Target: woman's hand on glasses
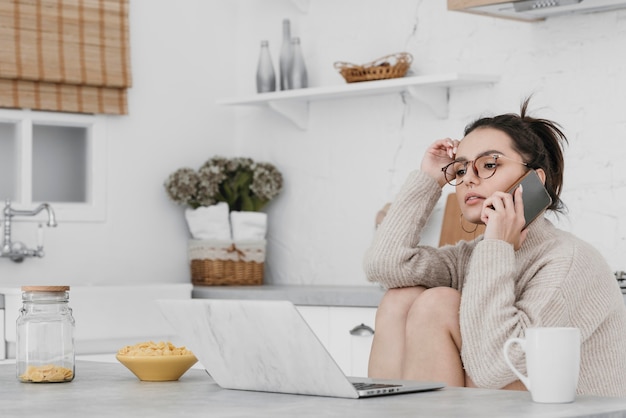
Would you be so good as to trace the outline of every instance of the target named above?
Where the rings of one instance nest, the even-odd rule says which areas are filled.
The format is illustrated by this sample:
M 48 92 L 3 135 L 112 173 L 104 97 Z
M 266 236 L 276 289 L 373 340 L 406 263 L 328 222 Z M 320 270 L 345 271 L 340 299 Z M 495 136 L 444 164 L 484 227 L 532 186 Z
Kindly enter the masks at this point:
M 497 192 L 483 201 L 481 217 L 481 221 L 487 225 L 484 234 L 484 239 L 496 239 L 505 241 L 513 245 L 514 249 L 518 250 L 521 246 L 527 235 L 527 230 L 522 230 L 525 224 L 524 211 L 522 196 L 523 191 L 521 186 L 515 190 L 513 195 L 505 192 Z
M 442 188 L 446 184 L 446 180 L 441 170 L 442 167 L 454 161 L 457 150 L 460 141 L 449 138 L 445 138 L 436 141 L 429 147 L 425 153 L 421 163 L 421 171 L 427 173 L 437 181 Z

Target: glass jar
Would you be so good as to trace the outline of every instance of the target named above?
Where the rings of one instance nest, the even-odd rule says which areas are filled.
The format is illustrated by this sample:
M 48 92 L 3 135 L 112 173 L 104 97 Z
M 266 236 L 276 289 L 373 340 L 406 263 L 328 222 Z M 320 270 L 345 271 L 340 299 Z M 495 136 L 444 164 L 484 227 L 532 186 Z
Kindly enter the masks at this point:
M 16 323 L 17 332 L 16 339 L 16 356 L 17 378 L 23 382 L 68 382 L 74 379 L 75 365 L 74 334 L 75 322 L 69 304 L 69 286 L 22 286 L 22 299 L 23 305 Z

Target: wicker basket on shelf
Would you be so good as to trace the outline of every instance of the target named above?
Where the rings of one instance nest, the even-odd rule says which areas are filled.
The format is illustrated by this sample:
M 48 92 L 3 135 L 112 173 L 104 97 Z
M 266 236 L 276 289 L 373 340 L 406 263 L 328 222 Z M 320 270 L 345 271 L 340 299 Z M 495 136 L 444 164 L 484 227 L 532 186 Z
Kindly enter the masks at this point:
M 217 286 L 222 285 L 261 285 L 263 281 L 265 251 L 266 241 L 233 243 L 229 241 L 217 241 L 189 240 L 188 251 L 193 285 Z
M 360 65 L 344 62 L 335 62 L 334 66 L 340 73 L 348 83 L 397 78 L 404 77 L 411 65 L 413 58 L 411 54 L 403 52 L 385 56 L 366 64 Z

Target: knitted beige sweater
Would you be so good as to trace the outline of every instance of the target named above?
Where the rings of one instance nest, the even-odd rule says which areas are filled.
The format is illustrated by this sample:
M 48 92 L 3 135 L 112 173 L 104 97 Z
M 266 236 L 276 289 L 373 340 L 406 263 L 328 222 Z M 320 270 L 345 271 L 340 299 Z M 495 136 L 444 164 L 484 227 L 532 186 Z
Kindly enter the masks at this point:
M 582 333 L 581 364 L 578 393 L 605 396 L 626 396 L 626 308 L 618 285 L 613 273 L 601 255 L 589 245 L 571 234 L 556 228 L 542 216 L 530 225 L 527 237 L 517 252 L 506 242 L 498 240 L 484 240 L 482 236 L 471 242 L 462 241 L 456 245 L 437 248 L 419 245 L 421 230 L 441 194 L 439 185 L 426 174 L 416 171 L 410 175 L 380 226 L 366 255 L 364 265 L 368 280 L 379 283 L 387 288 L 421 285 L 426 287 L 447 286 L 461 291 L 460 324 L 463 346 L 460 354 L 467 373 L 480 388 L 500 388 L 517 379 L 504 362 L 502 347 L 509 337 L 523 337 L 526 327 L 551 326 L 579 327 Z M 517 369 L 525 373 L 524 354 L 515 346 L 510 355 Z

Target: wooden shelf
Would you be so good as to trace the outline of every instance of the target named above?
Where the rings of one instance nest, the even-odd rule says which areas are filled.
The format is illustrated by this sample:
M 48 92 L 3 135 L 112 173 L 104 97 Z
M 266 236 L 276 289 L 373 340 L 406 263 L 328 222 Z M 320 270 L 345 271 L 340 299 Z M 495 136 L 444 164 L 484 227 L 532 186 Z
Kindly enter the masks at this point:
M 393 94 L 407 92 L 420 101 L 429 106 L 437 117 L 445 119 L 448 115 L 448 107 L 450 88 L 486 84 L 493 84 L 499 80 L 499 76 L 474 74 L 451 73 L 447 74 L 406 77 L 393 79 L 299 89 L 256 94 L 252 96 L 225 99 L 216 101 L 219 105 L 268 107 L 287 118 L 304 131 L 308 128 L 309 108 L 309 103 L 314 101 L 346 98 L 369 95 Z

